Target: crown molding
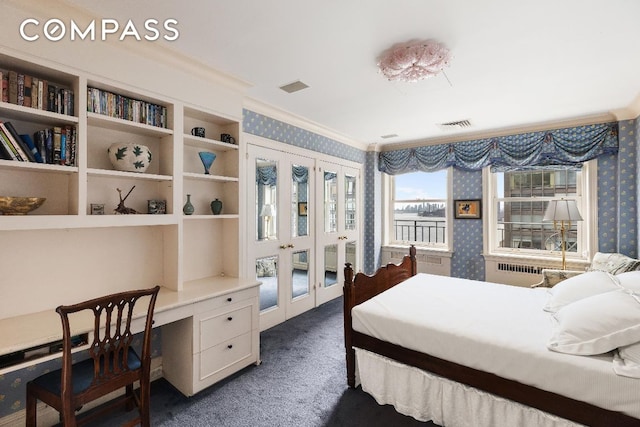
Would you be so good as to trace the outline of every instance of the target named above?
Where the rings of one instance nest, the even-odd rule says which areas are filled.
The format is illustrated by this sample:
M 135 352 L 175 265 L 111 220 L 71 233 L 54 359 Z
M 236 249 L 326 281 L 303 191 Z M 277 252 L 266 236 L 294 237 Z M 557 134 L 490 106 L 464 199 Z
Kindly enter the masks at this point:
M 238 92 L 245 93 L 252 84 L 235 76 L 223 72 L 172 47 L 171 42 L 164 41 L 142 42 L 129 38 L 122 41 L 111 39 L 99 42 L 107 45 L 112 48 L 125 50 L 131 53 L 168 66 L 174 69 L 182 70 L 199 77 L 218 83 Z M 26 17 L 37 17 L 43 19 L 48 19 L 52 17 L 64 17 L 64 21 L 73 19 L 79 23 L 103 19 L 89 11 L 63 0 L 52 1 L 30 0 L 5 0 L 6 3 L 10 3 L 16 10 L 23 11 Z
M 244 103 L 244 108 L 269 117 L 289 124 L 326 137 L 351 146 L 363 151 L 368 151 L 368 144 L 355 140 L 326 127 L 298 115 L 296 115 L 280 108 L 253 98 L 246 97 Z

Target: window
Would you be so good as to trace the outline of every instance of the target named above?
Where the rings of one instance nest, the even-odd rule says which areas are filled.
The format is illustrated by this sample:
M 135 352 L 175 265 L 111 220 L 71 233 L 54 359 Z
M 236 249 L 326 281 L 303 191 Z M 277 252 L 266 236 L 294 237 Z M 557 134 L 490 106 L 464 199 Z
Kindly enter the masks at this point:
M 389 187 L 390 207 L 388 233 L 388 244 L 411 244 L 448 248 L 450 239 L 448 229 L 450 210 L 449 183 L 450 169 L 433 172 L 413 172 L 389 177 Z
M 485 178 L 488 182 L 485 198 L 489 213 L 487 223 L 485 251 L 495 254 L 517 253 L 543 256 L 561 250 L 560 230 L 551 222 L 543 221 L 545 211 L 550 200 L 562 198 L 575 200 L 584 220 L 572 223 L 565 235 L 567 257 L 581 258 L 586 256 L 595 233 L 589 231 L 589 223 L 592 218 L 589 209 L 592 197 L 595 204 L 595 196 L 590 196 L 590 175 L 595 166 L 586 162 L 582 169 L 561 169 L 555 170 L 543 169 L 509 172 L 490 172 L 485 169 Z

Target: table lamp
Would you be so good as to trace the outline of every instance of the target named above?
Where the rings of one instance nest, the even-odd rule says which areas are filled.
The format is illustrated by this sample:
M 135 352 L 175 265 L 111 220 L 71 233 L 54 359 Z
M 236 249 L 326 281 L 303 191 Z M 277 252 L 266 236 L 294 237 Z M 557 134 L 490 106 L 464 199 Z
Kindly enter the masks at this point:
M 583 219 L 580 214 L 575 200 L 566 200 L 562 198 L 558 200 L 551 200 L 548 205 L 543 218 L 543 221 L 553 221 L 555 230 L 560 225 L 561 241 L 562 265 L 562 270 L 566 270 L 565 245 L 565 231 L 571 228 L 571 221 L 582 221 Z

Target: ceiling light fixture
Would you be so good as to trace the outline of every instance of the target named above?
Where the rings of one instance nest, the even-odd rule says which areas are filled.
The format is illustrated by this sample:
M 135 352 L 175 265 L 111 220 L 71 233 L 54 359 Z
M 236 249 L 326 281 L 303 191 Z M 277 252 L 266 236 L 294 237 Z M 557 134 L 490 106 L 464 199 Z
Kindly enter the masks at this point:
M 397 80 L 409 82 L 414 82 L 437 75 L 444 67 L 449 65 L 450 53 L 448 49 L 442 44 L 434 40 L 427 40 L 425 41 L 412 41 L 395 45 L 381 54 L 378 64 L 381 73 L 390 80 Z

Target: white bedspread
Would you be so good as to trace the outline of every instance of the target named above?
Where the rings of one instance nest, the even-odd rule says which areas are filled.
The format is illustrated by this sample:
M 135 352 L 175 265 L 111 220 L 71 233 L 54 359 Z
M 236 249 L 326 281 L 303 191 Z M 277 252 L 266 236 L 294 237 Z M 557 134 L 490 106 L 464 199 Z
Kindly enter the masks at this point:
M 612 368 L 612 355 L 590 356 L 576 356 L 549 351 L 546 346 L 551 333 L 551 316 L 542 309 L 548 297 L 546 289 L 531 289 L 463 279 L 424 274 L 418 274 L 393 288 L 355 307 L 352 312 L 354 330 L 411 349 L 537 387 L 552 392 L 640 418 L 640 380 L 615 375 Z

